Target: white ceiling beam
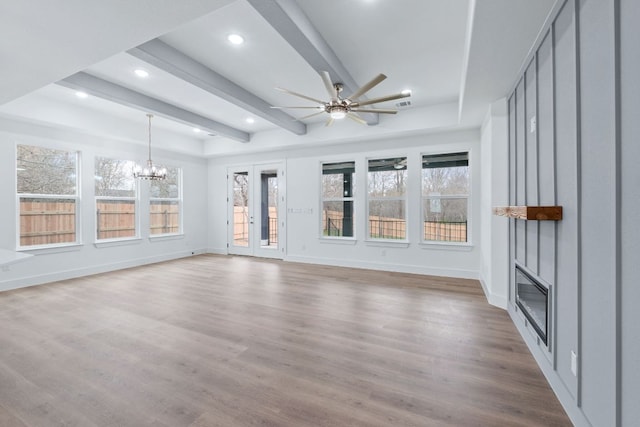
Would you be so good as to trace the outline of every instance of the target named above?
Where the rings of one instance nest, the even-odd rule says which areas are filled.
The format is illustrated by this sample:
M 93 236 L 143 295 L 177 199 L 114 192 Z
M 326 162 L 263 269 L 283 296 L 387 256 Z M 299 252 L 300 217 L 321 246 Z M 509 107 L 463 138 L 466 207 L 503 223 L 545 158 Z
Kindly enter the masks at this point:
M 241 130 L 231 127 L 168 103 L 94 76 L 84 72 L 79 72 L 57 82 L 59 85 L 77 90 L 81 90 L 91 95 L 147 112 L 151 112 L 159 116 L 207 131 L 213 134 L 227 137 L 242 142 L 249 142 L 250 134 Z
M 246 0 L 316 71 L 328 71 L 333 81 L 342 83 L 346 93 L 353 93 L 360 87 L 341 62 L 335 53 L 298 5 L 295 0 Z M 378 114 L 365 113 L 361 115 L 369 125 L 379 124 Z
M 298 135 L 306 134 L 306 125 L 283 111 L 271 108 L 271 104 L 260 98 L 204 65 L 158 39 L 154 39 L 127 51 L 131 55 L 208 92 L 240 107 L 278 126 Z

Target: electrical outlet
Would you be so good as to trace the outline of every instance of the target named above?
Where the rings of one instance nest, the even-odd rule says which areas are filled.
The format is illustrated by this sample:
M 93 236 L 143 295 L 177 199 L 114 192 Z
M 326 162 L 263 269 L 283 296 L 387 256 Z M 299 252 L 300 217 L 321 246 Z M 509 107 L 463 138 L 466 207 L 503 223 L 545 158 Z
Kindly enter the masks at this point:
M 577 354 L 574 352 L 576 351 L 571 350 L 571 371 L 574 376 L 577 376 Z

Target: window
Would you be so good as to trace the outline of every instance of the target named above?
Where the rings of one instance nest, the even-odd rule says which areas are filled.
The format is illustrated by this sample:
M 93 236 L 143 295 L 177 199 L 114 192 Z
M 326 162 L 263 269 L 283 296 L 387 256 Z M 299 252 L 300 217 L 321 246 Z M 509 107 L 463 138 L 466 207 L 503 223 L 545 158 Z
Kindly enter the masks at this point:
M 150 181 L 150 235 L 177 234 L 181 232 L 181 215 L 182 199 L 181 176 L 181 168 L 157 165 L 158 168 L 166 167 L 168 177 L 164 180 Z
M 249 226 L 250 222 L 249 205 L 249 175 L 248 171 L 233 172 L 233 200 L 234 204 L 233 209 L 234 246 L 249 247 Z
M 324 163 L 322 167 L 322 236 L 349 237 L 354 237 L 354 204 L 355 182 L 355 162 L 351 161 L 350 162 L 332 163 Z
M 30 247 L 76 243 L 78 239 L 78 163 L 78 152 L 66 151 L 26 145 L 17 145 L 17 193 L 19 209 L 19 247 Z
M 132 170 L 134 163 L 130 161 L 119 160 L 97 157 L 95 161 L 95 185 L 96 207 L 96 240 L 129 238 L 137 236 L 137 190 L 136 181 L 133 177 Z
M 407 157 L 368 160 L 368 229 L 369 237 L 375 239 L 406 239 L 406 193 L 407 171 Z
M 468 242 L 468 214 L 469 180 L 468 153 L 464 152 L 432 155 L 422 155 L 422 197 L 423 219 L 423 241 L 454 242 Z

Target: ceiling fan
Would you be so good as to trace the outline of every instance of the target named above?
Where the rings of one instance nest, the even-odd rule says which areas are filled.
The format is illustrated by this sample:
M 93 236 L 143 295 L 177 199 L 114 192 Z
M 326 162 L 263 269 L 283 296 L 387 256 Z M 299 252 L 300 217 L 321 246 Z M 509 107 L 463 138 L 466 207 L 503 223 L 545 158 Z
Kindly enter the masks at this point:
M 341 119 L 347 117 L 361 124 L 368 124 L 356 113 L 371 113 L 396 114 L 398 110 L 390 109 L 362 108 L 373 104 L 408 97 L 411 95 L 411 91 L 404 91 L 400 93 L 371 99 L 359 100 L 363 95 L 381 82 L 387 77 L 383 74 L 380 74 L 347 97 L 343 98 L 340 95 L 343 89 L 343 84 L 332 82 L 328 71 L 320 71 L 320 75 L 330 98 L 328 102 L 317 99 L 286 89 L 278 87 L 276 89 L 281 91 L 319 104 L 318 106 L 300 106 L 280 107 L 274 106 L 270 108 L 285 109 L 316 109 L 321 111 L 296 119 L 302 120 L 325 113 L 331 115 L 325 125 L 329 126 L 333 123 L 335 119 Z

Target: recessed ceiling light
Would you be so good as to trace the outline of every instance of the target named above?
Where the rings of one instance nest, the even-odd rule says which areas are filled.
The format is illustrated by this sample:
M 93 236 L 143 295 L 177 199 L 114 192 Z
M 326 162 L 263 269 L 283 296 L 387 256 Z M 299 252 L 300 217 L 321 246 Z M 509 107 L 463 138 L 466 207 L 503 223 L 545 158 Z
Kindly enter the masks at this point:
M 82 91 L 78 91 L 75 93 L 77 97 L 83 99 L 88 97 L 88 94 L 86 92 Z
M 227 36 L 227 40 L 231 43 L 235 45 L 239 45 L 243 43 L 244 43 L 244 39 L 241 35 L 235 34 L 231 34 Z
M 401 94 L 406 95 L 411 95 L 412 93 L 413 92 L 409 89 L 404 89 L 406 90 L 401 91 Z
M 134 72 L 137 76 L 141 78 L 145 78 L 149 76 L 149 72 L 143 69 L 136 69 Z
M 199 133 L 202 131 L 198 128 L 193 128 L 193 132 L 195 133 Z
M 255 121 L 255 119 L 251 117 L 249 117 L 245 119 L 246 122 L 250 124 L 254 123 Z

